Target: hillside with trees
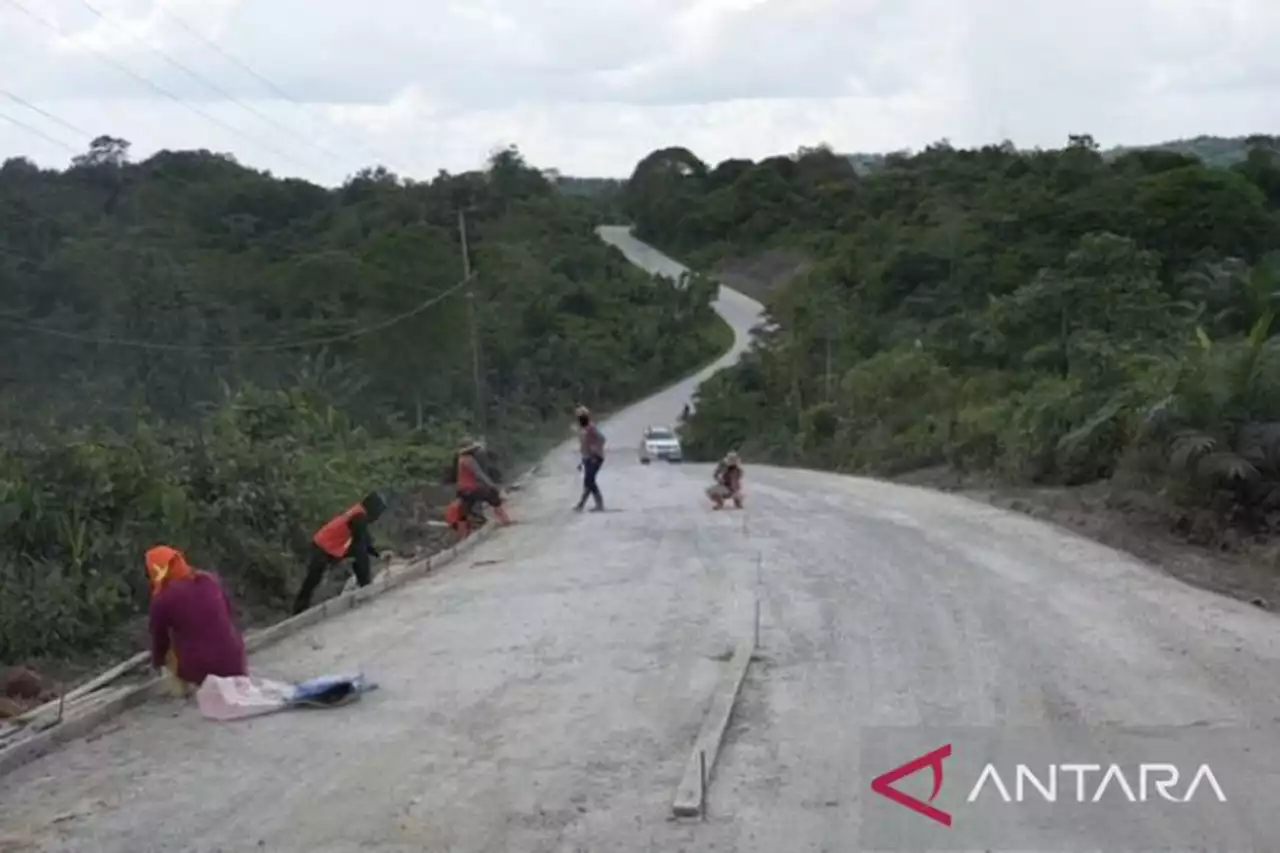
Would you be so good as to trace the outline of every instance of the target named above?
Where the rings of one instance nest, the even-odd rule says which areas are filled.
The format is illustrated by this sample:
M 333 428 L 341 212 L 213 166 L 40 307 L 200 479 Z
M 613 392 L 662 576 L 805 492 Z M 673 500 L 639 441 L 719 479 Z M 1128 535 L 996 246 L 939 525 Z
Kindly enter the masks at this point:
M 1202 135 L 1193 138 L 1173 140 L 1142 146 L 1115 146 L 1101 151 L 1102 158 L 1109 161 L 1128 154 L 1144 151 L 1167 152 L 1189 155 L 1197 158 L 1207 165 L 1229 167 L 1246 160 L 1250 149 L 1259 143 L 1265 144 L 1265 137 L 1260 136 L 1240 137 L 1222 137 Z M 882 167 L 889 155 L 882 153 L 854 153 L 842 155 L 850 160 L 859 175 Z M 909 150 L 897 154 L 910 155 Z
M 1280 354 L 1275 317 L 1280 279 L 1280 146 L 1274 138 L 1252 137 L 1244 160 L 1224 168 L 1178 152 L 1141 150 L 1106 158 L 1089 136 L 1078 136 L 1061 150 L 1020 152 L 1007 145 L 965 151 L 938 144 L 914 155 L 887 155 L 881 167 L 861 174 L 845 158 L 820 147 L 757 162 L 731 159 L 712 167 L 681 147 L 656 151 L 638 163 L 623 196 L 638 235 L 705 270 L 761 252 L 789 252 L 806 259 L 806 271 L 766 296 L 770 322 L 745 361 L 703 386 L 685 431 L 688 453 L 706 459 L 737 446 L 756 460 L 894 477 L 937 466 L 996 475 L 1005 483 L 1069 486 L 1112 482 L 1194 509 L 1208 539 L 1225 527 L 1263 534 L 1280 522 Z
M 382 545 L 410 546 L 428 533 L 423 520 L 439 515 L 442 473 L 463 434 L 484 435 L 508 479 L 552 438 L 562 440 L 576 401 L 606 411 L 690 371 L 722 351 L 728 331 L 711 310 L 712 287 L 682 289 L 639 273 L 592 232 L 599 213 L 589 200 L 566 196 L 513 149 L 496 153 L 485 170 L 412 182 L 380 169 L 362 171 L 336 190 L 273 177 L 207 151 L 164 151 L 131 163 L 128 142 L 104 136 L 64 171 L 46 170 L 18 157 L 0 166 L 0 431 L 0 664 L 136 651 L 145 595 L 142 551 L 159 542 L 183 548 L 195 565 L 222 573 L 253 620 L 284 613 L 301 577 L 304 550 L 315 527 L 374 487 L 388 491 L 394 512 L 376 533 Z
M 1261 136 L 1239 137 L 1220 137 L 1208 135 L 1201 135 L 1193 138 L 1173 140 L 1148 146 L 1118 146 L 1104 152 L 1104 156 L 1110 159 L 1137 151 L 1162 151 L 1189 155 L 1197 158 L 1207 165 L 1227 167 L 1233 166 L 1246 160 L 1252 147 L 1268 144 L 1266 138 Z

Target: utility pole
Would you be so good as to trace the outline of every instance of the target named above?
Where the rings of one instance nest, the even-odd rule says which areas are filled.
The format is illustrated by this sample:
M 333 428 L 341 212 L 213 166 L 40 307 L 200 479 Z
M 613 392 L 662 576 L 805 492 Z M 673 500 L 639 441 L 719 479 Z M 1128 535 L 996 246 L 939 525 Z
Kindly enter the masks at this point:
M 463 208 L 458 209 L 458 223 L 463 261 L 464 279 L 471 280 L 467 292 L 467 296 L 470 332 L 472 344 L 472 367 L 475 398 L 475 408 L 474 415 L 478 429 L 483 430 L 485 426 L 484 396 L 481 382 L 480 353 L 475 301 L 475 283 L 472 279 L 472 273 L 466 227 L 465 212 Z
M 843 335 L 843 316 L 844 306 L 840 299 L 840 295 L 833 289 L 828 289 L 821 304 L 823 312 L 822 326 L 825 348 L 825 355 L 823 377 L 823 387 L 824 401 L 828 403 L 832 402 L 833 366 L 833 352 L 835 337 Z
M 827 403 L 831 403 L 832 365 L 832 339 L 830 331 L 826 334 L 825 349 L 824 390 L 824 398 Z

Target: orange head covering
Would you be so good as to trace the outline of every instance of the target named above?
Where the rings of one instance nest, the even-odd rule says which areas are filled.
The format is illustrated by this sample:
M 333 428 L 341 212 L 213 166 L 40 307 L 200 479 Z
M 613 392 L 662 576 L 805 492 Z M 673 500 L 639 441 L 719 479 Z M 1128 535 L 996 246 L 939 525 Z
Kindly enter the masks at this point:
M 145 565 L 152 596 L 156 595 L 172 581 L 189 579 L 193 572 L 180 551 L 169 546 L 154 546 L 145 553 Z

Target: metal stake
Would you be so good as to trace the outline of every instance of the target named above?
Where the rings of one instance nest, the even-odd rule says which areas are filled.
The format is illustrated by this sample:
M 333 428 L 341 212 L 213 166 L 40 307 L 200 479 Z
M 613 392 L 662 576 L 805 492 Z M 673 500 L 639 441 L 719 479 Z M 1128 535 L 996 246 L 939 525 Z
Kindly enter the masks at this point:
M 754 647 L 759 647 L 760 623 L 760 602 L 758 594 L 754 601 L 754 626 L 753 643 Z

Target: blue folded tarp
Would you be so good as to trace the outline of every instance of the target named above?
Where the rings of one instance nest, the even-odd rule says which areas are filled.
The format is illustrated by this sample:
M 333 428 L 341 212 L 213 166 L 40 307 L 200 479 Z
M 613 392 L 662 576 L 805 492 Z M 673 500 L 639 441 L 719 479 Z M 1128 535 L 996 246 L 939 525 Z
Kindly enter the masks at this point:
M 362 673 L 352 675 L 328 675 L 318 677 L 293 685 L 292 694 L 287 701 L 287 706 L 334 707 L 354 701 L 363 694 L 376 688 L 376 684 L 366 679 Z

